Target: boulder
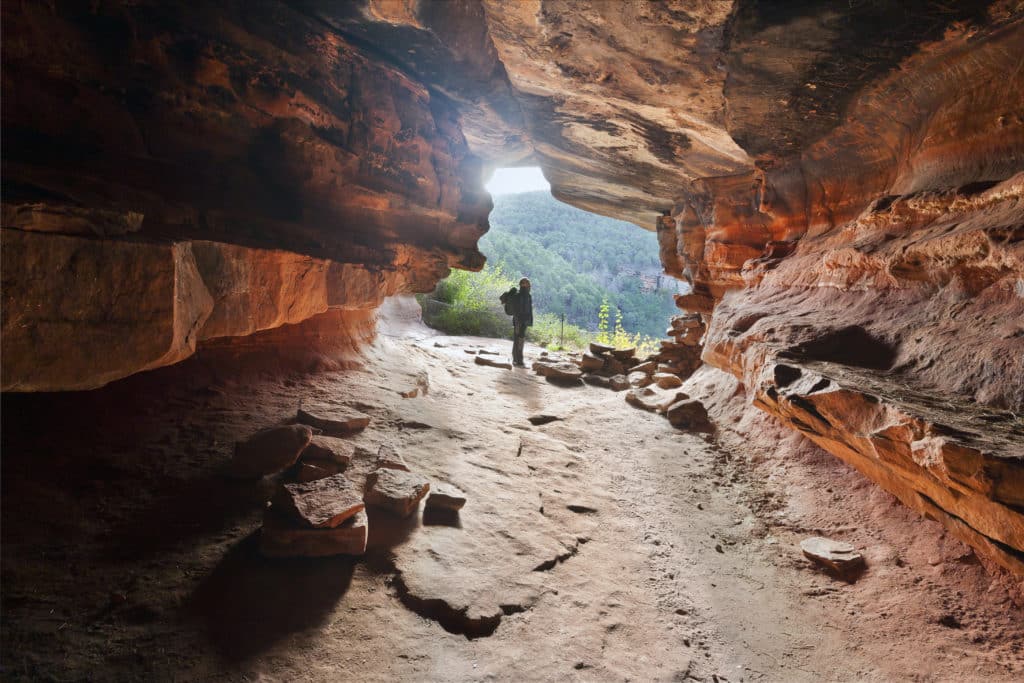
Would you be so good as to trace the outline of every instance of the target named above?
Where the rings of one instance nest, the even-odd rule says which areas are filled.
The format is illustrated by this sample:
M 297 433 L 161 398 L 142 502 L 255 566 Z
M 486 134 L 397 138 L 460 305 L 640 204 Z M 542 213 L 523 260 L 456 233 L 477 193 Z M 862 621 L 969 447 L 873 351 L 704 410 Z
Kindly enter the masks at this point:
M 584 353 L 579 362 L 579 366 L 582 370 L 587 371 L 601 370 L 604 367 L 605 359 L 589 353 Z
M 466 494 L 460 490 L 450 485 L 444 484 L 434 484 L 425 502 L 425 509 L 437 509 L 453 511 L 458 511 L 462 509 L 467 501 Z
M 356 447 L 350 442 L 334 437 L 320 435 L 314 436 L 312 440 L 301 454 L 300 461 L 317 465 L 317 461 L 334 465 L 343 469 L 350 463 Z
M 589 345 L 590 352 L 597 356 L 603 356 L 609 354 L 614 351 L 614 347 L 608 345 L 602 344 L 595 342 L 591 342 Z
M 385 509 L 401 517 L 408 517 L 416 510 L 420 501 L 430 490 L 430 484 L 423 477 L 404 471 L 384 468 L 376 471 L 370 475 L 368 482 L 370 487 L 364 497 L 365 504 Z
M 653 381 L 651 376 L 642 372 L 634 371 L 627 376 L 629 384 L 636 387 L 645 387 L 651 384 Z
M 320 557 L 344 554 L 351 555 L 361 555 L 365 553 L 368 535 L 368 523 L 365 511 L 360 511 L 335 528 L 317 529 L 296 526 L 272 507 L 266 511 L 260 539 L 260 551 L 267 557 Z
M 630 388 L 630 383 L 625 375 L 621 374 L 617 374 L 608 379 L 610 389 L 617 392 L 626 390 Z
M 648 374 L 653 374 L 657 370 L 658 364 L 656 361 L 648 360 L 635 365 L 631 367 L 631 372 L 642 372 Z
M 804 555 L 813 561 L 830 569 L 841 577 L 846 578 L 851 578 L 864 568 L 865 564 L 863 556 L 856 552 L 853 545 L 821 537 L 812 537 L 801 541 L 800 546 Z
M 659 388 L 666 389 L 672 389 L 682 386 L 683 382 L 678 375 L 667 373 L 657 373 L 652 376 L 653 383 L 656 383 Z
M 586 384 L 602 388 L 611 388 L 611 379 L 598 374 L 588 373 L 583 375 L 582 379 Z
M 543 376 L 549 379 L 568 381 L 578 380 L 582 377 L 583 373 L 575 364 L 565 361 L 537 361 L 532 365 L 532 369 L 539 375 Z
M 358 489 L 341 474 L 337 474 L 315 480 L 281 485 L 272 500 L 273 507 L 281 514 L 290 518 L 293 522 L 312 528 L 334 528 L 363 509 L 365 505 Z
M 390 469 L 408 472 L 410 471 L 405 461 L 395 448 L 386 444 L 381 444 L 378 449 L 376 463 L 376 469 Z
M 635 347 L 628 347 L 630 348 L 613 349 L 611 353 L 613 357 L 620 361 L 626 361 L 633 358 L 635 355 L 636 351 Z
M 362 413 L 348 408 L 329 406 L 311 406 L 307 408 L 300 408 L 297 412 L 297 422 L 320 429 L 329 436 L 342 436 L 361 431 L 370 423 L 370 417 Z
M 513 366 L 509 363 L 491 359 L 477 354 L 474 359 L 475 364 L 483 366 L 487 366 L 511 370 Z
M 313 430 L 307 425 L 289 425 L 262 430 L 236 444 L 233 458 L 230 465 L 231 473 L 239 477 L 259 477 L 283 471 L 294 464 L 313 437 Z
M 693 399 L 685 398 L 674 402 L 665 409 L 665 413 L 672 425 L 678 428 L 704 432 L 711 432 L 715 429 L 709 419 L 707 411 L 701 402 Z M 680 395 L 685 397 L 685 393 Z

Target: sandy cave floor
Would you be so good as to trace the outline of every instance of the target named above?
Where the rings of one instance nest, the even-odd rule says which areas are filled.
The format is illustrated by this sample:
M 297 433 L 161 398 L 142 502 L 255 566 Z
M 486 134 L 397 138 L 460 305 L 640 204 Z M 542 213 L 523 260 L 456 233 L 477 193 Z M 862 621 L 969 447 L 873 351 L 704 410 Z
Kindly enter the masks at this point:
M 963 546 L 831 457 L 762 417 L 718 411 L 720 436 L 716 441 L 674 430 L 662 417 L 627 407 L 621 394 L 593 387 L 559 388 L 528 371 L 476 366 L 466 349 L 509 351 L 509 341 L 427 336 L 425 330 L 411 338 L 381 337 L 358 370 L 230 380 L 218 377 L 203 360 L 122 382 L 95 393 L 3 397 L 2 679 L 6 680 L 744 680 L 1019 680 L 1024 674 L 1024 614 Z M 235 440 L 292 416 L 300 400 L 317 399 L 358 407 L 374 420 L 354 441 L 371 450 L 384 441 L 397 447 L 414 470 L 470 493 L 458 522 L 417 518 L 405 523 L 371 512 L 370 550 L 365 558 L 270 561 L 257 554 L 261 510 L 275 483 L 230 481 L 221 474 Z M 819 533 L 861 546 L 870 566 L 855 584 L 842 583 L 817 570 L 799 553 L 799 540 Z M 542 412 L 562 419 L 535 428 L 526 418 Z M 429 384 L 427 395 L 403 399 L 399 391 Z M 369 461 L 356 458 L 352 477 L 365 476 Z M 723 388 L 689 386 L 690 393 L 710 395 Z

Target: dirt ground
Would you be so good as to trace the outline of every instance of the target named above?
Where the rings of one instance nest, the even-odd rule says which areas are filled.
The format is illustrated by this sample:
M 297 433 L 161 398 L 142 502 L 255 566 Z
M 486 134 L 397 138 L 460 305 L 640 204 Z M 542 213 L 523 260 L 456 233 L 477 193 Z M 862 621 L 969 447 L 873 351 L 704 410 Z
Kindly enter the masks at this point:
M 735 381 L 714 370 L 701 370 L 686 389 L 705 400 L 720 428 L 716 439 L 675 430 L 661 417 L 628 407 L 620 394 L 593 387 L 560 388 L 527 371 L 477 366 L 468 350 L 510 351 L 507 341 L 429 336 L 425 329 L 405 328 L 400 336 L 381 336 L 359 369 L 286 376 L 220 376 L 211 356 L 127 380 L 97 392 L 3 397 L 2 526 L 2 680 L 664 680 L 747 681 L 1020 680 L 1024 673 L 1024 614 L 963 546 L 825 453 L 744 406 Z M 300 400 L 328 401 L 361 409 L 374 419 L 354 441 L 371 452 L 380 442 L 396 445 L 414 471 L 468 491 L 469 501 L 457 521 L 415 518 L 406 524 L 371 511 L 369 553 L 362 559 L 266 560 L 257 551 L 261 513 L 275 483 L 233 481 L 222 474 L 235 440 L 293 416 Z M 835 580 L 801 557 L 799 540 L 818 534 L 855 543 L 866 555 L 868 568 L 854 584 Z M 559 418 L 539 427 L 526 419 L 539 413 Z M 366 455 L 352 465 L 356 478 L 369 469 Z M 417 386 L 429 392 L 405 399 L 399 393 Z

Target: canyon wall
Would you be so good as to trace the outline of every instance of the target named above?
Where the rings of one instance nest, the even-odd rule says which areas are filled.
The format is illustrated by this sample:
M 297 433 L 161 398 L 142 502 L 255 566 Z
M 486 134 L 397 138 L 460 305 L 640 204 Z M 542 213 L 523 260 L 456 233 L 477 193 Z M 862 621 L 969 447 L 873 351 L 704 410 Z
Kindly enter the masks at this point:
M 479 269 L 490 201 L 481 184 L 488 169 L 515 164 L 540 164 L 561 200 L 657 231 L 665 270 L 694 286 L 678 305 L 705 318 L 704 361 L 741 379 L 752 401 L 974 546 L 984 562 L 1024 575 L 1024 228 L 1024 2 L 768 3 L 761 0 L 602 2 L 578 0 L 365 0 L 257 2 L 7 3 L 3 6 L 3 390 L 78 390 L 179 361 L 203 346 L 350 355 L 372 337 L 373 310 L 388 294 L 429 290 L 451 267 Z

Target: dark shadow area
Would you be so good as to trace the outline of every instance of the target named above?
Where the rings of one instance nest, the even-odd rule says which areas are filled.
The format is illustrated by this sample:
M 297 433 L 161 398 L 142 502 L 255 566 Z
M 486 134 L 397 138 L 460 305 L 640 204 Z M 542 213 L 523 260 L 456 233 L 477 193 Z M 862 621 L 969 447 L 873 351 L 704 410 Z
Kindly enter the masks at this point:
M 420 525 L 419 511 L 405 518 L 400 517 L 387 511 L 367 505 L 366 511 L 368 519 L 368 531 L 367 554 L 379 555 L 406 541 L 409 537 Z
M 105 553 L 112 559 L 135 560 L 166 551 L 221 531 L 244 519 L 263 507 L 272 494 L 277 481 L 271 479 L 251 480 L 236 480 L 214 474 L 194 479 L 161 482 L 159 496 L 153 499 L 144 509 L 137 511 L 111 530 Z
M 831 362 L 854 367 L 882 371 L 891 369 L 898 352 L 898 346 L 872 336 L 861 326 L 850 326 L 828 332 L 817 338 L 798 345 L 779 355 L 799 360 Z
M 217 566 L 200 584 L 191 597 L 188 607 L 189 613 L 203 620 L 212 644 L 220 654 L 231 660 L 241 661 L 262 653 L 289 634 L 320 626 L 347 592 L 357 559 L 343 556 L 328 558 L 265 559 L 259 552 L 259 532 L 244 539 L 227 552 Z
M 422 518 L 422 522 L 424 526 L 446 526 L 456 528 L 462 528 L 460 515 L 458 511 L 439 508 L 424 508 Z

